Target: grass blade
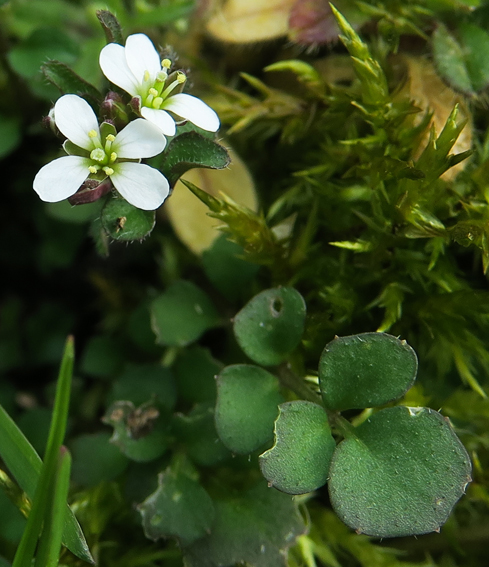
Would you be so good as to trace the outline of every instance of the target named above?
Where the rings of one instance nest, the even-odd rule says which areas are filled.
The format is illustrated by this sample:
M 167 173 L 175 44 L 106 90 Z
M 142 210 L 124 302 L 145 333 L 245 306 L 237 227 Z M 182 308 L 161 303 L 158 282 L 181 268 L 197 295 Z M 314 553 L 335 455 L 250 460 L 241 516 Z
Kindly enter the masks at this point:
M 35 567 L 58 567 L 64 521 L 66 514 L 66 503 L 68 495 L 71 466 L 71 456 L 68 450 L 63 446 L 59 450 L 57 466 L 55 473 L 51 479 L 50 494 L 51 500 L 47 506 L 43 529 L 40 540 L 35 562 Z
M 41 471 L 42 463 L 40 457 L 24 435 L 4 409 L 0 405 L 0 455 L 10 472 L 21 488 L 31 500 L 33 500 Z M 63 536 L 63 544 L 73 553 L 82 559 L 90 563 L 94 562 L 81 529 L 71 509 L 67 506 L 67 511 Z M 68 338 L 66 351 L 61 367 L 60 373 L 72 370 L 74 355 L 73 340 Z

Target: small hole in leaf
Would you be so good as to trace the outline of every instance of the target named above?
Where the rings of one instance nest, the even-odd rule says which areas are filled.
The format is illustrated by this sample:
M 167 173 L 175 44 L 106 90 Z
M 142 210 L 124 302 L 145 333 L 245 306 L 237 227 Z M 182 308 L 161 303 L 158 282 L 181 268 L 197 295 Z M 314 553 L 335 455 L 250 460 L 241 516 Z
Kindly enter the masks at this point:
M 283 306 L 283 302 L 281 298 L 276 298 L 272 301 L 271 308 L 272 316 L 277 318 L 280 314 L 282 310 Z

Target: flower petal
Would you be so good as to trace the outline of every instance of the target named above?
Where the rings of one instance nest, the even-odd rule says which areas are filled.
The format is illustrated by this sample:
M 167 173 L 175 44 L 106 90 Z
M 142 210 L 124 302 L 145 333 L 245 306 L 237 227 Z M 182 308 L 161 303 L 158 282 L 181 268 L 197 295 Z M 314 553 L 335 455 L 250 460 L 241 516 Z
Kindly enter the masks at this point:
M 139 83 L 127 64 L 124 47 L 118 44 L 112 43 L 105 46 L 101 51 L 99 58 L 99 63 L 103 73 L 109 81 L 118 86 L 133 96 L 138 96 Z
M 162 105 L 164 109 L 190 121 L 197 126 L 208 131 L 214 132 L 219 129 L 220 123 L 218 116 L 208 105 L 198 98 L 187 94 L 181 93 L 169 97 Z
M 89 150 L 93 149 L 92 139 L 87 135 L 89 131 L 94 130 L 99 133 L 99 126 L 97 118 L 90 105 L 83 99 L 76 95 L 68 94 L 59 98 L 54 107 L 55 121 L 57 128 L 72 142 L 82 148 Z
M 141 107 L 141 115 L 147 120 L 154 124 L 162 131 L 164 135 L 169 136 L 174 136 L 176 132 L 176 128 L 174 119 L 165 111 L 146 107 Z
M 61 201 L 73 195 L 85 181 L 89 174 L 89 160 L 78 156 L 65 156 L 55 160 L 42 167 L 34 178 L 33 187 L 43 201 L 48 202 L 56 202 Z
M 123 128 L 116 136 L 113 146 L 114 150 L 119 158 L 128 158 L 132 159 L 152 157 L 162 152 L 166 145 L 166 139 L 160 129 L 153 124 L 143 119 L 136 119 Z
M 159 55 L 150 39 L 144 34 L 133 34 L 128 37 L 126 41 L 125 52 L 125 57 L 129 68 L 138 82 L 142 84 L 144 80 L 144 75 L 147 70 L 154 81 L 157 73 L 161 70 L 161 61 Z
M 147 165 L 130 162 L 123 162 L 118 164 L 115 172 L 110 176 L 113 184 L 122 197 L 135 207 L 145 210 L 155 210 L 160 206 L 169 194 L 169 184 L 166 178 L 157 170 Z

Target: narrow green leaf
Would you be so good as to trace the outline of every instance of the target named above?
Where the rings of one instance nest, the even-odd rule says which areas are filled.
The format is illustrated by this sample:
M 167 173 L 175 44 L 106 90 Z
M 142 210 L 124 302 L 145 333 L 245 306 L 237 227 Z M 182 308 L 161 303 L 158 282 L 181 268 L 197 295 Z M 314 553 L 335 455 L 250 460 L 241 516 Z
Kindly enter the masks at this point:
M 64 522 L 66 514 L 66 504 L 69 488 L 71 465 L 71 456 L 67 449 L 62 446 L 59 451 L 57 467 L 55 473 L 51 479 L 49 492 L 50 500 L 47 507 L 41 536 L 35 562 L 35 567 L 58 567 Z
M 117 19 L 110 11 L 106 10 L 97 10 L 96 15 L 99 21 L 102 26 L 106 36 L 107 43 L 116 43 L 124 45 L 124 43 L 121 25 Z
M 230 158 L 226 149 L 219 144 L 195 131 L 190 131 L 176 136 L 170 143 L 164 153 L 159 168 L 168 180 L 172 188 L 179 178 L 187 171 L 194 168 L 222 169 L 228 166 L 230 162 Z
M 459 26 L 457 37 L 451 34 L 443 24 L 439 24 L 433 35 L 433 51 L 436 67 L 445 80 L 457 90 L 474 95 L 489 84 L 489 35 L 487 31 L 473 24 L 464 23 Z
M 92 106 L 96 107 L 102 101 L 102 96 L 98 89 L 78 75 L 66 64 L 56 60 L 50 60 L 41 66 L 41 71 L 47 80 L 55 86 L 64 94 L 69 93 L 78 95 L 88 100 Z
M 46 520 L 50 515 L 50 506 L 53 496 L 52 492 L 54 488 L 58 464 L 58 456 L 65 434 L 68 414 L 74 358 L 74 344 L 73 337 L 69 336 L 66 343 L 57 383 L 55 401 L 49 434 L 44 459 L 32 502 L 32 506 L 25 531 L 15 556 L 13 567 L 31 567 L 32 560 L 43 523 L 46 524 Z M 50 546 L 49 538 L 44 546 Z
M 39 456 L 27 439 L 4 409 L 0 405 L 0 456 L 21 488 L 32 501 L 42 466 L 42 462 Z M 94 563 L 81 529 L 71 509 L 67 506 L 66 522 L 63 537 L 63 544 L 76 555 L 87 562 Z

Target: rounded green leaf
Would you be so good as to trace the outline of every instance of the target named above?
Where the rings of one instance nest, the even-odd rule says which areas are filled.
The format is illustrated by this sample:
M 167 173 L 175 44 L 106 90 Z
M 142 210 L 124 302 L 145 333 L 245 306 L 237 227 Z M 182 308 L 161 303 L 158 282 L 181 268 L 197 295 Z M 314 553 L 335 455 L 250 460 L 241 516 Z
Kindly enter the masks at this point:
M 170 467 L 158 475 L 158 489 L 137 507 L 142 516 L 142 522 L 146 537 L 155 540 L 164 537 L 177 537 L 184 546 L 188 546 L 210 532 L 215 513 L 213 503 L 209 495 L 196 479 L 196 475 L 191 475 L 175 467 L 174 470 Z
M 380 537 L 394 537 L 421 534 L 439 530 L 440 526 L 446 521 L 454 505 L 464 493 L 466 485 L 471 479 L 471 466 L 468 454 L 451 427 L 449 421 L 437 412 L 428 408 L 412 408 L 398 406 L 380 411 L 354 430 L 356 435 L 341 442 L 334 453 L 330 469 L 329 489 L 332 505 L 340 518 L 359 533 Z
M 207 330 L 217 325 L 219 321 L 218 315 L 209 297 L 199 288 L 190 281 L 175 281 L 167 290 L 153 301 L 151 308 L 151 314 L 152 326 L 159 344 L 171 346 L 184 346 L 198 339 Z
M 118 401 L 111 405 L 102 421 L 113 426 L 114 430 L 110 442 L 117 446 L 124 455 L 130 459 L 139 462 L 148 462 L 160 457 L 166 450 L 168 446 L 168 425 L 162 418 L 158 409 L 150 404 L 145 404 L 137 408 L 130 401 Z
M 218 436 L 215 423 L 215 410 L 213 402 L 199 403 L 194 406 L 188 415 L 177 413 L 174 417 L 172 425 L 172 430 L 177 436 L 178 442 L 184 446 L 186 455 L 196 464 L 208 467 L 213 466 L 231 457 L 231 454 L 221 441 Z
M 74 481 L 82 486 L 94 486 L 104 481 L 110 481 L 118 477 L 125 469 L 129 461 L 113 444 L 109 443 L 110 435 L 104 432 L 93 434 L 87 434 L 76 437 L 70 444 L 70 450 L 73 456 L 72 476 Z
M 174 378 L 170 370 L 164 366 L 148 364 L 144 365 L 138 365 L 128 364 L 124 371 L 113 383 L 111 392 L 108 397 L 108 404 L 118 400 L 130 401 L 137 406 L 149 401 L 160 407 L 170 410 L 174 407 L 176 399 L 176 390 Z
M 102 209 L 101 218 L 102 225 L 104 229 L 112 239 L 119 241 L 127 241 L 140 240 L 146 237 L 153 230 L 155 223 L 155 211 L 149 211 L 138 209 L 123 199 L 117 198 L 110 198 Z
M 301 400 L 284 403 L 279 406 L 279 415 L 275 423 L 275 445 L 260 456 L 260 467 L 269 484 L 282 491 L 291 494 L 303 494 L 315 490 L 326 483 L 331 460 L 336 444 L 331 434 L 327 416 L 322 406 L 311 402 Z
M 212 357 L 212 355 L 209 350 L 198 346 L 193 346 L 184 350 L 177 359 L 172 369 L 175 373 L 177 389 L 179 394 L 185 401 L 192 403 L 210 401 L 214 402 L 216 398 L 216 377 L 222 369 L 224 365 Z
M 196 541 L 192 546 L 183 549 L 185 567 L 227 567 L 244 564 L 255 567 L 285 567 L 288 549 L 296 543 L 298 537 L 307 532 L 307 528 L 300 512 L 299 505 L 292 497 L 267 487 L 266 483 L 263 481 L 248 490 L 243 490 L 227 496 L 222 485 L 220 493 L 214 500 L 216 514 L 212 528 L 207 536 Z
M 223 234 L 216 238 L 211 247 L 203 251 L 202 256 L 202 262 L 205 273 L 216 289 L 228 299 L 235 302 L 249 287 L 251 279 L 258 273 L 259 266 L 246 261 L 242 257 L 244 252 L 242 247 L 235 243 L 228 240 L 227 236 Z
M 256 450 L 273 437 L 273 425 L 278 412 L 278 406 L 283 400 L 279 390 L 279 383 L 277 378 L 262 368 L 250 365 L 233 365 L 224 368 L 217 378 L 217 401 L 215 413 L 216 429 L 224 445 L 235 453 L 246 454 Z
M 417 371 L 417 358 L 413 349 L 404 341 L 385 333 L 365 333 L 362 334 L 336 338 L 326 345 L 319 362 L 319 376 L 321 393 L 326 407 L 336 410 L 357 409 L 379 406 L 400 397 L 413 385 Z
M 264 365 L 275 365 L 284 361 L 287 357 L 298 345 L 302 337 L 306 312 L 306 307 L 303 297 L 294 288 L 280 287 L 266 290 L 253 297 L 234 318 L 234 333 L 239 344 L 248 357 L 257 363 Z

